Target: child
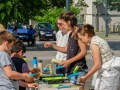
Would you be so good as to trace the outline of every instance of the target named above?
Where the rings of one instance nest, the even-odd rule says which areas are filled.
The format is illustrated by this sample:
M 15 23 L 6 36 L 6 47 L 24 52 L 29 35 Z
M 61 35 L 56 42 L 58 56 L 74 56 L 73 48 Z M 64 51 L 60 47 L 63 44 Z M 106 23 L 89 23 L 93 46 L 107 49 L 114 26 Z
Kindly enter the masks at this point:
M 8 53 L 10 53 L 11 48 L 14 43 L 15 39 L 13 35 L 6 30 L 1 30 L 0 35 L 0 74 L 1 72 L 0 77 L 0 89 L 3 90 L 19 90 L 19 85 L 18 80 L 22 79 L 26 81 L 27 82 L 33 82 L 32 76 L 31 78 L 28 74 L 23 74 L 16 72 L 16 70 L 13 63 L 12 62 L 12 61 Z
M 23 54 L 26 52 L 26 48 L 22 41 L 18 40 L 16 40 L 12 47 L 11 52 L 11 58 L 16 68 L 17 72 L 22 73 L 27 73 L 29 76 L 29 72 L 36 73 L 40 72 L 39 71 L 39 70 L 35 68 L 31 68 L 29 69 L 27 64 L 25 60 L 21 59 L 23 58 Z M 29 86 L 27 86 L 23 85 L 25 86 L 21 86 L 20 85 L 19 90 L 26 90 L 26 88 L 24 88 Z M 29 84 L 27 85 L 34 87 L 32 85 L 34 84 L 29 85 L 31 84 Z

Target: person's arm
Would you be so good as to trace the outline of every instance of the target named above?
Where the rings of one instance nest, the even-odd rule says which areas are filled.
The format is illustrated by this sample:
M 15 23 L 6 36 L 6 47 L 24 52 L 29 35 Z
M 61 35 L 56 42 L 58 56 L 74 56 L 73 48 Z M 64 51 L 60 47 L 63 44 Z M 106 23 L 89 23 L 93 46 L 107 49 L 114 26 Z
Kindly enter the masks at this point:
M 97 71 L 101 66 L 101 56 L 99 47 L 96 45 L 92 45 L 91 48 L 93 58 L 94 64 L 92 68 L 88 73 L 88 74 L 80 78 L 80 81 L 83 82 Z
M 39 69 L 35 68 L 29 68 L 29 71 L 33 73 L 39 73 L 41 71 Z
M 11 65 L 7 65 L 3 67 L 3 69 L 5 73 L 8 77 L 8 78 L 18 80 L 22 79 L 28 82 L 33 82 L 33 78 L 27 74 L 22 74 L 12 70 Z
M 83 56 L 84 58 L 87 53 L 87 46 L 79 40 L 78 39 L 78 43 L 80 50 L 80 52 L 74 57 L 70 59 L 63 62 L 62 64 L 65 68 L 66 67 L 70 64 L 83 58 Z
M 65 47 L 62 47 L 56 45 L 56 44 L 52 44 L 52 46 L 54 49 L 63 53 L 66 53 L 67 52 L 67 48 L 68 44 L 67 43 Z
M 38 84 L 36 83 L 27 83 L 20 80 L 19 81 L 19 86 L 31 88 L 34 88 L 38 86 Z
M 67 43 L 65 47 L 56 46 L 58 45 L 54 44 L 50 43 L 52 42 L 45 42 L 44 45 L 45 48 L 47 48 L 51 47 L 58 51 L 65 53 L 67 52 L 67 45 L 68 45 Z

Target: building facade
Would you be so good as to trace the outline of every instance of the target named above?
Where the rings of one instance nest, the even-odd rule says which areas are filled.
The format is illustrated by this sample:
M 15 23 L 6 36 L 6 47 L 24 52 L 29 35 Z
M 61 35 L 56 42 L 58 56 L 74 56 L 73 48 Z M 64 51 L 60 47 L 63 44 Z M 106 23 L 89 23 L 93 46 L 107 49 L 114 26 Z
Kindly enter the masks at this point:
M 80 13 L 80 17 L 83 18 L 84 18 L 85 21 L 83 22 L 86 24 L 92 24 L 95 28 L 96 31 L 105 31 L 107 27 L 109 33 L 110 32 L 116 32 L 120 31 L 120 12 L 116 11 L 110 11 L 110 10 L 106 8 L 106 4 L 100 3 L 101 4 L 97 4 L 95 0 L 85 0 L 86 4 L 90 7 L 82 7 L 77 5 L 78 6 L 76 7 L 82 8 Z M 74 4 L 74 6 L 76 6 L 76 3 L 79 1 L 77 0 L 73 0 Z

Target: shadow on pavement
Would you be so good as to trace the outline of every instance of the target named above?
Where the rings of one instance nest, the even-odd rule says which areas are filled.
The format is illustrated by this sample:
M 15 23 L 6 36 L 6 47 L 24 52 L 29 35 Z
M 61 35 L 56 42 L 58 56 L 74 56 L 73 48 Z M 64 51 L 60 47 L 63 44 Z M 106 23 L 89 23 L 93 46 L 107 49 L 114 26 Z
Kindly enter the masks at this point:
M 109 44 L 111 49 L 114 50 L 120 50 L 120 41 L 108 41 L 108 45 Z
M 51 48 L 44 48 L 42 45 L 38 46 L 38 45 L 30 47 L 27 45 L 25 45 L 28 52 L 29 51 L 57 51 L 55 49 Z

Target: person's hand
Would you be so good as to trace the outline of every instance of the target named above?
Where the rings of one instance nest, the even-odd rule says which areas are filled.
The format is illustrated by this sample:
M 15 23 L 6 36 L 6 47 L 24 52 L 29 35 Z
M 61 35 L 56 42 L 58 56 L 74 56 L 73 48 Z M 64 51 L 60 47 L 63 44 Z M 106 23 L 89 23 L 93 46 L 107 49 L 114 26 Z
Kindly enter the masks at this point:
M 26 73 L 23 74 L 25 78 L 23 79 L 27 82 L 30 83 L 34 83 L 35 82 L 33 78 L 28 74 L 24 74 Z
M 36 83 L 27 83 L 27 87 L 29 88 L 33 88 L 38 87 L 38 84 Z
M 44 45 L 45 49 L 46 48 L 52 47 L 52 43 L 50 42 L 45 42 Z
M 59 64 L 65 67 L 69 66 L 71 64 L 69 60 L 66 60 L 60 63 L 62 64 Z
M 30 68 L 30 70 L 29 68 L 30 72 L 35 74 L 40 72 L 40 70 L 36 68 Z
M 80 83 L 85 82 L 87 78 L 85 77 L 87 76 L 83 76 L 78 79 Z
M 40 74 L 41 73 L 36 73 L 34 76 L 35 79 L 39 78 Z

